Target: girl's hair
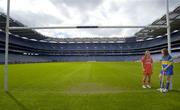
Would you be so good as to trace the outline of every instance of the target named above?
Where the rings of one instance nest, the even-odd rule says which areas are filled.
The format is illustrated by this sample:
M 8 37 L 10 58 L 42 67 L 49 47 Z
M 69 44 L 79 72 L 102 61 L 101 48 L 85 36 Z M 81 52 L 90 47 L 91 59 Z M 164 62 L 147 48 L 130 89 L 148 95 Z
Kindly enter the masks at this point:
M 146 59 L 149 52 L 150 55 L 150 51 L 147 50 L 146 52 L 145 50 L 144 59 Z
M 170 55 L 169 54 L 169 53 L 167 49 L 165 48 L 161 50 L 163 52 L 164 56 Z

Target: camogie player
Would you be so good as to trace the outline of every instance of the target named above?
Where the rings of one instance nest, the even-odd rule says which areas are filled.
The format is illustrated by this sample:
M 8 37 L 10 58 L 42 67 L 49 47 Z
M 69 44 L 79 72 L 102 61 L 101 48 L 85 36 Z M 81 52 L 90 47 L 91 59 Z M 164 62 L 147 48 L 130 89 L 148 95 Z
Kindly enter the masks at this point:
M 159 78 L 160 76 L 160 89 L 157 90 L 160 90 L 162 92 L 168 92 L 169 88 L 170 89 L 169 87 L 171 82 L 171 78 L 173 74 L 173 59 L 171 55 L 170 56 L 167 49 L 162 49 L 161 52 L 162 56 L 161 61 L 162 70 L 161 70 L 160 74 Z M 164 78 L 166 78 L 166 85 L 164 88 Z
M 144 56 L 142 57 L 141 61 L 143 72 L 143 83 L 142 88 L 151 88 L 151 84 L 150 86 L 151 80 L 151 76 L 153 72 L 153 60 L 149 51 L 146 51 Z

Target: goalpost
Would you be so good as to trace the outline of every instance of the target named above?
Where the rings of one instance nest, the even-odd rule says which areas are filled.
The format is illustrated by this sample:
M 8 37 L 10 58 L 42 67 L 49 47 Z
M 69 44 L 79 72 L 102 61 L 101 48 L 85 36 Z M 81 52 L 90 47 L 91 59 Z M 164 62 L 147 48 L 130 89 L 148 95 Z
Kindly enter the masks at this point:
M 170 26 L 169 9 L 169 0 L 166 0 L 166 21 L 167 21 L 166 25 L 161 25 L 145 26 L 137 26 L 139 25 L 135 26 L 63 26 L 41 27 L 11 27 L 9 26 L 10 14 L 10 0 L 7 0 L 7 10 L 6 27 L 6 31 L 5 29 L 6 33 L 5 46 L 5 57 L 4 74 L 4 88 L 5 92 L 8 92 L 8 63 L 9 57 L 8 59 L 9 53 L 8 55 L 9 49 L 9 31 L 12 30 L 29 29 L 82 29 L 99 28 L 166 28 L 167 30 L 167 38 L 168 50 L 170 54 L 171 52 L 171 38 L 170 31 L 171 27 Z

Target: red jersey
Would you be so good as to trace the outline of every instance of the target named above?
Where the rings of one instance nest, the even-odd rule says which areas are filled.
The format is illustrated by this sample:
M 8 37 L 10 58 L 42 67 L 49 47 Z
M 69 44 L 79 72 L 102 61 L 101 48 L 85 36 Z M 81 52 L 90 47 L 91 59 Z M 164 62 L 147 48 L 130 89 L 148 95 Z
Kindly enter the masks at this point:
M 141 60 L 141 61 L 143 65 L 144 70 L 144 74 L 152 74 L 152 67 L 153 61 L 151 57 L 147 58 L 149 57 L 145 58 L 144 55 Z

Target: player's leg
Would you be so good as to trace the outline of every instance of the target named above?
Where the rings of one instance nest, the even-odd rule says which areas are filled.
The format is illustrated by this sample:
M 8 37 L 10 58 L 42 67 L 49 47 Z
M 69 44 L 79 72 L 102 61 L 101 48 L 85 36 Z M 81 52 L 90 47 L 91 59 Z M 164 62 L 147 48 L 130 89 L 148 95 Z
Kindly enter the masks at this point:
M 169 76 L 168 74 L 166 77 L 166 89 L 165 87 L 164 92 L 167 92 L 169 89 L 171 78 L 170 74 Z
M 146 84 L 147 76 L 145 73 L 143 76 L 143 80 L 142 84 L 143 82 L 142 88 L 146 88 Z
M 172 77 L 171 75 L 170 81 L 169 90 L 172 90 L 173 88 L 173 87 L 172 84 L 173 86 L 172 81 Z
M 159 76 L 160 84 L 160 88 L 163 89 L 164 88 L 163 75 L 161 73 Z
M 160 88 L 158 89 L 157 90 L 161 92 L 163 92 L 164 88 L 164 74 L 160 73 L 159 77 L 160 83 Z
M 147 78 L 148 78 L 147 87 L 150 88 L 151 88 L 151 74 L 149 74 Z

